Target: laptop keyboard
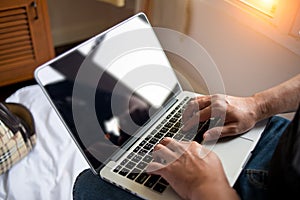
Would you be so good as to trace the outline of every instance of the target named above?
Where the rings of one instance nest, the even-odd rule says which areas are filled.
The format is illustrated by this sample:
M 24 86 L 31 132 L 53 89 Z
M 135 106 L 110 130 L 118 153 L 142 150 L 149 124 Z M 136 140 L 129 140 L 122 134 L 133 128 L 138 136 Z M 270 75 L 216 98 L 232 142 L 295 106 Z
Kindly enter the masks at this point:
M 218 124 L 218 121 L 213 119 L 200 123 L 198 127 L 183 133 L 180 131 L 182 126 L 181 119 L 182 115 L 182 111 L 190 98 L 186 97 L 179 104 L 156 128 L 143 140 L 133 150 L 126 158 L 122 160 L 120 164 L 116 166 L 113 170 L 113 172 L 117 173 L 131 180 L 144 185 L 149 188 L 157 192 L 161 193 L 169 186 L 168 182 L 161 177 L 157 175 L 151 175 L 145 172 L 146 167 L 153 159 L 151 154 L 155 145 L 161 141 L 165 137 L 169 137 L 173 138 L 178 141 L 190 141 L 194 140 L 201 143 L 203 134 L 209 127 L 210 123 Z

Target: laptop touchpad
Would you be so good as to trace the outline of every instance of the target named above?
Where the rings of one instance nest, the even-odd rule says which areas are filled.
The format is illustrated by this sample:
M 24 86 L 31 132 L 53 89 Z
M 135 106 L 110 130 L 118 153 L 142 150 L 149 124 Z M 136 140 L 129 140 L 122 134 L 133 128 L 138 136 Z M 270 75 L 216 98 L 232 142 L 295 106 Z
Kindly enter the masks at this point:
M 254 148 L 254 142 L 250 140 L 244 138 L 238 137 L 235 138 L 221 139 L 215 145 L 210 143 L 202 144 L 207 148 L 213 150 L 219 157 L 221 161 L 228 179 L 230 183 L 234 183 L 235 181 L 238 177 L 240 172 L 250 157 L 252 149 Z

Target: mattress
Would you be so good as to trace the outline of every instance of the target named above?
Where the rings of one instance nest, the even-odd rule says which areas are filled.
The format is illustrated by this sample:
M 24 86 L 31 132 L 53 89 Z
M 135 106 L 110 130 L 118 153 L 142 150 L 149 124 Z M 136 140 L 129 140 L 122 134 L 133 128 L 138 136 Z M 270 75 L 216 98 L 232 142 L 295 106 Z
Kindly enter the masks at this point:
M 4 199 L 15 200 L 13 199 L 48 200 L 53 199 L 57 200 L 61 199 L 65 200 L 72 199 L 72 190 L 74 182 L 80 172 L 89 167 L 87 163 L 73 141 L 71 137 L 65 128 L 38 85 L 33 85 L 19 89 L 6 100 L 6 102 L 13 102 L 20 103 L 27 107 L 32 113 L 35 122 L 37 137 L 37 143 L 33 150 L 29 153 L 30 154 L 15 165 L 6 173 L 0 176 L 0 199 Z

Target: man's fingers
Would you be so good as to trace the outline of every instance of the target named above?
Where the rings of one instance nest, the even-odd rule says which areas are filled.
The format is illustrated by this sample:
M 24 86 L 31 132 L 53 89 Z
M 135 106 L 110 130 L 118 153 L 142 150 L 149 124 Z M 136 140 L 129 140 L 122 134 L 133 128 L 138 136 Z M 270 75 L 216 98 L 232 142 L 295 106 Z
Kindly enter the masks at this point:
M 166 166 L 160 163 L 156 162 L 152 162 L 150 163 L 149 163 L 146 169 L 146 172 L 152 174 L 162 175 L 165 167 L 166 167 Z
M 197 112 L 202 109 L 209 106 L 211 103 L 211 97 L 209 96 L 200 96 L 195 98 L 188 103 L 183 113 L 183 121 L 187 121 L 190 117 L 192 117 L 195 112 Z
M 167 137 L 165 138 L 162 140 L 161 140 L 160 144 L 161 144 L 165 146 L 171 150 L 176 153 L 182 154 L 186 149 L 184 145 L 181 144 L 175 140 L 171 138 Z
M 222 135 L 222 131 L 224 127 L 215 127 L 213 128 L 212 128 L 207 131 L 203 134 L 203 140 L 206 141 L 216 140 L 220 138 Z
M 204 133 L 203 138 L 205 141 L 214 140 L 228 136 L 234 136 L 239 134 L 238 128 L 236 124 L 234 123 L 230 124 L 228 124 L 223 127 L 215 127 L 211 129 L 210 129 Z
M 190 118 L 186 121 L 183 121 L 184 125 L 183 124 L 182 130 L 185 131 L 189 130 L 200 122 L 208 120 L 211 116 L 211 108 L 209 107 L 207 107 L 197 112 Z
M 161 174 L 163 170 L 167 165 L 165 165 L 175 161 L 179 157 L 175 152 L 175 150 L 182 148 L 177 141 L 173 140 L 170 138 L 164 138 L 160 143 L 156 145 L 152 154 L 154 161 L 150 163 L 149 164 L 146 170 L 148 173 L 152 173 L 161 175 Z
M 199 108 L 198 104 L 196 100 L 191 100 L 187 105 L 183 112 L 182 117 L 182 118 L 184 122 L 186 121 L 194 115 L 194 113 L 198 111 L 199 109 Z
M 157 144 L 154 149 L 153 153 L 152 154 L 154 161 L 157 162 L 164 164 L 166 164 L 172 162 L 178 158 L 177 154 L 166 146 L 161 144 Z
M 210 105 L 211 105 L 211 95 L 206 95 L 204 96 L 200 96 L 195 98 L 195 101 L 196 99 L 198 105 L 198 109 L 200 110 Z

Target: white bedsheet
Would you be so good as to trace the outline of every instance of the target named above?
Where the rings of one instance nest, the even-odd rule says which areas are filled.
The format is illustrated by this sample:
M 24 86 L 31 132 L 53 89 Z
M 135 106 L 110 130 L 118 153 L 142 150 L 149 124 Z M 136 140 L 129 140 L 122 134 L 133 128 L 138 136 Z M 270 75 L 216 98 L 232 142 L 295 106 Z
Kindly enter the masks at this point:
M 14 102 L 21 103 L 31 110 L 35 121 L 37 137 L 37 144 L 30 154 L 10 169 L 7 173 L 0 176 L 0 199 L 15 200 L 13 199 L 42 200 L 65 200 L 72 199 L 72 192 L 73 184 L 78 174 L 85 169 L 89 167 L 59 119 L 55 112 L 52 108 L 38 85 L 35 85 L 22 88 L 17 91 L 6 100 L 8 102 Z

